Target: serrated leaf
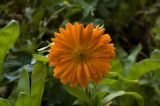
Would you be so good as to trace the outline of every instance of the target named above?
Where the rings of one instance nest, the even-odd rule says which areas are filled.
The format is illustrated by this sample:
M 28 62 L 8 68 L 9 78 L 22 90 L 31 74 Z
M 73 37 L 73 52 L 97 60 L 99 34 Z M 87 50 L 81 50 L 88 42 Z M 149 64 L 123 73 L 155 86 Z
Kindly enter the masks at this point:
M 2 69 L 4 59 L 7 53 L 7 52 L 15 42 L 19 35 L 20 31 L 18 22 L 14 20 L 12 20 L 9 24 L 2 29 L 0 31 L 0 74 L 3 70 L 3 67 Z

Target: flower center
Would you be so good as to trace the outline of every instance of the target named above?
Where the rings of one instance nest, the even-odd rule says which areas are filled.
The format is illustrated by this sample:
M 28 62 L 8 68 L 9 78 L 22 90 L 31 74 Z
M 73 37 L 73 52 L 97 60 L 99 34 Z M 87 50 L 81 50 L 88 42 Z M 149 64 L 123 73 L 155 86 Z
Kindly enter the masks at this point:
M 81 51 L 77 51 L 75 54 L 75 58 L 77 61 L 78 62 L 83 62 L 87 60 L 88 58 L 88 53 L 86 51 L 80 50 Z

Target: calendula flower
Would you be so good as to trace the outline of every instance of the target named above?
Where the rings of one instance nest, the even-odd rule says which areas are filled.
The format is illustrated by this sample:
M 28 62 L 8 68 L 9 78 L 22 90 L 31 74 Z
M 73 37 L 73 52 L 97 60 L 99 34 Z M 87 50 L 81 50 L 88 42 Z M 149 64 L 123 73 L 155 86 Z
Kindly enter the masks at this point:
M 51 44 L 51 48 L 49 51 L 48 58 L 50 65 L 51 66 L 55 66 L 55 68 L 53 71 L 55 77 L 60 79 L 61 82 L 65 84 L 69 84 L 71 86 L 75 86 L 79 83 L 83 88 L 87 87 L 89 79 L 90 80 L 92 80 L 98 83 L 102 78 L 104 74 L 108 72 L 111 66 L 110 67 L 109 60 L 114 57 L 115 57 L 115 50 L 114 45 L 110 43 L 111 41 L 109 34 L 102 34 L 104 33 L 104 29 L 99 27 L 99 26 L 94 27 L 91 23 L 85 27 L 84 28 L 83 24 L 76 23 L 73 25 L 69 23 L 66 25 L 66 29 L 61 28 L 59 29 L 60 33 L 54 32 L 55 38 L 50 39 L 54 42 L 52 43 Z

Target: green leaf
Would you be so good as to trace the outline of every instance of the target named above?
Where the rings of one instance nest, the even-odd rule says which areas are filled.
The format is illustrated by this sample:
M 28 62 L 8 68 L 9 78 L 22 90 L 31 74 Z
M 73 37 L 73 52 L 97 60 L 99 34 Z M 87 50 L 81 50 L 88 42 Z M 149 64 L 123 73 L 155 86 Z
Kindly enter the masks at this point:
M 77 6 L 78 7 L 73 7 L 69 9 L 68 10 L 66 16 L 66 17 L 70 18 L 69 17 L 77 13 L 82 11 L 82 9 Z
M 107 84 L 97 84 L 96 89 L 98 92 L 104 92 L 107 93 L 105 92 L 109 93 L 114 92 L 116 91 Z
M 47 69 L 45 65 L 41 62 L 37 62 L 34 67 L 33 72 L 32 70 L 31 83 L 31 94 L 32 106 L 39 106 L 41 105 L 41 101 L 44 89 L 46 74 L 47 76 Z
M 147 72 L 158 69 L 159 67 L 160 69 L 160 59 L 145 59 L 135 64 L 132 68 L 127 77 L 130 79 L 137 79 L 141 77 L 141 76 Z
M 155 91 L 160 97 L 160 88 L 156 87 L 155 90 Z
M 4 99 L 0 97 L 0 106 L 14 106 L 14 101 L 9 100 L 5 99 Z
M 122 59 L 127 57 L 128 55 L 126 51 L 121 47 L 119 43 L 118 43 L 114 46 L 116 46 L 117 52 L 117 58 L 118 56 L 121 60 L 122 57 Z M 118 40 L 117 42 L 119 42 Z
M 14 106 L 30 106 L 31 104 L 30 105 L 30 100 L 29 95 L 24 92 L 21 92 L 16 102 L 16 105 Z
M 139 84 L 138 83 L 140 82 L 137 80 L 132 80 L 128 79 L 120 74 L 116 72 L 109 72 L 109 76 L 112 77 L 117 77 L 117 78 L 129 83 Z
M 114 92 L 106 96 L 102 101 L 102 105 L 105 105 L 106 104 L 117 97 L 125 95 L 130 95 L 135 97 L 138 102 L 139 106 L 144 106 L 144 101 L 143 97 L 139 94 L 135 92 L 129 92 L 121 91 L 117 91 L 119 92 Z
M 37 59 L 36 60 L 44 62 L 48 62 L 48 58 L 44 56 L 37 54 L 33 54 L 33 58 Z
M 27 71 L 23 69 L 21 75 L 20 79 L 19 80 L 17 89 L 21 92 L 25 92 L 26 94 L 30 94 L 30 86 L 29 77 Z
M 33 16 L 33 24 L 36 26 L 34 27 L 38 26 L 43 17 L 45 13 L 45 9 L 43 8 L 39 8 L 39 10 L 38 8 L 36 12 Z
M 23 69 L 21 73 L 21 75 L 19 80 L 18 85 L 15 91 L 13 91 L 13 93 L 10 98 L 15 99 L 17 99 L 18 95 L 22 92 L 27 93 L 25 94 L 30 95 L 30 84 L 28 72 L 24 69 Z
M 0 55 L 0 74 L 3 70 L 3 67 L 2 69 L 4 59 L 7 53 L 7 52 L 15 42 L 19 35 L 20 31 L 18 22 L 14 20 L 12 20 L 7 26 L 0 30 L 0 52 L 1 50 Z
M 95 106 L 101 106 L 101 101 L 106 94 L 107 93 L 101 92 L 96 92 L 94 96 L 92 97 L 94 97 L 92 101 L 92 105 Z
M 89 99 L 85 93 L 84 90 L 81 89 L 76 87 L 70 87 L 66 85 L 63 86 L 66 91 L 70 94 L 76 97 L 82 101 L 86 103 L 90 102 L 89 101 Z
M 135 63 L 137 55 L 138 55 L 142 48 L 143 47 L 139 44 L 127 58 L 125 61 L 124 69 L 125 73 L 125 75 L 127 75 L 134 63 Z
M 150 58 L 153 59 L 160 59 L 160 50 L 156 49 L 151 53 L 151 54 Z
M 123 68 L 123 67 L 120 61 L 118 60 L 120 59 L 113 59 L 115 60 L 111 60 L 111 62 L 110 62 L 112 66 L 110 72 L 117 72 L 123 75 L 124 75 Z
M 99 0 L 94 0 L 88 3 L 84 0 L 77 0 L 78 3 L 82 6 L 83 12 L 83 19 L 84 19 L 88 16 L 94 16 L 94 11 L 96 8 L 98 1 Z

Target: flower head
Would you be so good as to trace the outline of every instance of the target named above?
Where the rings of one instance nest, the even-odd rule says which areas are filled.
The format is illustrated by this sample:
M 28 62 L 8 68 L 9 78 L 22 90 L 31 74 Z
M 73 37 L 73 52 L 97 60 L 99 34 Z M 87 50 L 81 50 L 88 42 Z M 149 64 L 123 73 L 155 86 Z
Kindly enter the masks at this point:
M 88 80 L 92 80 L 98 83 L 102 78 L 104 74 L 108 72 L 110 67 L 109 60 L 114 57 L 115 57 L 115 50 L 114 45 L 110 43 L 111 41 L 109 34 L 102 34 L 104 33 L 104 29 L 99 27 L 99 26 L 94 27 L 91 23 L 85 27 L 84 28 L 83 24 L 76 23 L 73 25 L 69 23 L 66 25 L 66 29 L 60 28 L 60 33 L 54 32 L 55 38 L 52 38 L 53 43 L 51 45 L 51 49 L 49 50 L 48 59 L 50 63 L 51 66 L 55 66 L 55 68 L 53 71 L 55 77 L 60 78 L 60 81 L 65 84 L 69 84 L 71 86 L 75 86 L 79 83 L 84 89 L 88 84 Z

